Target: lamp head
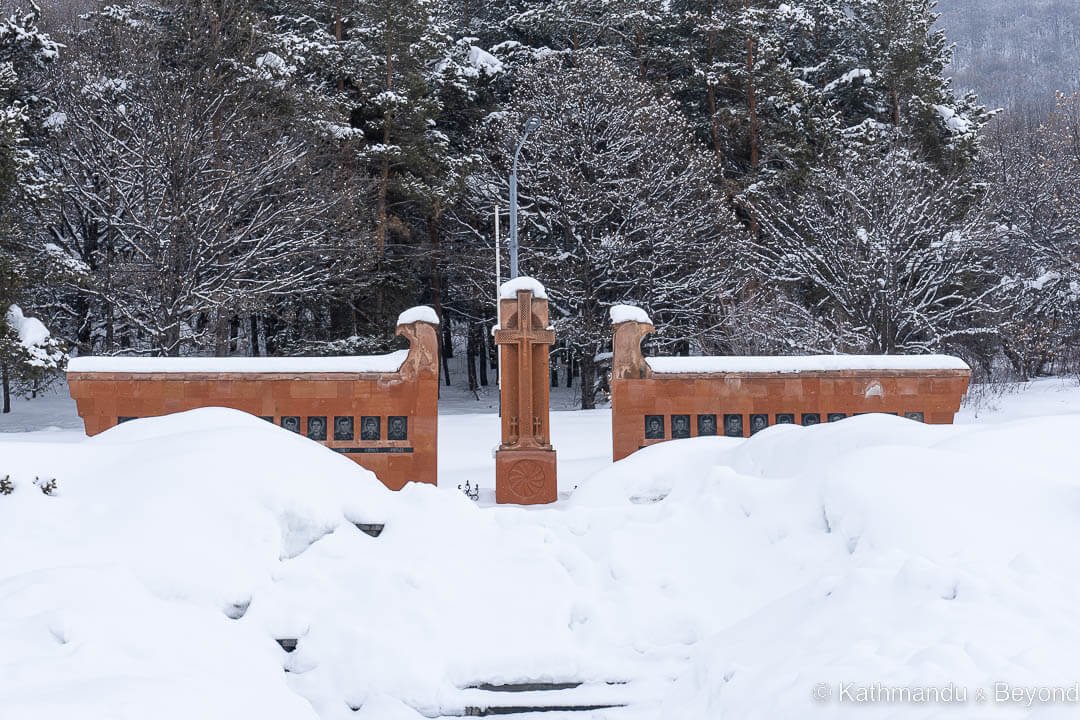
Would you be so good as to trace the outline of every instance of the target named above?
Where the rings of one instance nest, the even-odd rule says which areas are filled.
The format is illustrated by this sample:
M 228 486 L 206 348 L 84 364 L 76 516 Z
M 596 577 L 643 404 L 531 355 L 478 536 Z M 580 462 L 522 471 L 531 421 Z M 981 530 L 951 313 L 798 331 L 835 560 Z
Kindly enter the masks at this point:
M 525 133 L 527 134 L 532 132 L 539 128 L 542 122 L 538 116 L 532 116 L 528 118 L 525 127 Z

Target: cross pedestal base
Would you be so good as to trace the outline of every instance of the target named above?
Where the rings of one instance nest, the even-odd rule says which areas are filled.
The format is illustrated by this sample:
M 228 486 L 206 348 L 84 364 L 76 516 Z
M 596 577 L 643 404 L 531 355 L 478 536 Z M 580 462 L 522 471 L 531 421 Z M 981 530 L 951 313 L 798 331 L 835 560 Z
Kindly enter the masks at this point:
M 556 477 L 556 453 L 554 449 L 521 449 L 512 448 L 496 450 L 496 502 L 500 504 L 506 503 L 523 505 L 549 503 L 557 501 L 558 491 Z

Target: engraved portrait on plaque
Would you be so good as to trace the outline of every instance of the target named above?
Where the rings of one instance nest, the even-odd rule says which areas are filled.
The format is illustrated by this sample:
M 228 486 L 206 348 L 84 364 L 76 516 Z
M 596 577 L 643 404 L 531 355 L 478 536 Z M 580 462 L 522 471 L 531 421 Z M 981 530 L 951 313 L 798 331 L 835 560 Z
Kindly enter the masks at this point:
M 664 416 L 660 415 L 646 415 L 644 420 L 645 424 L 645 439 L 665 439 L 665 427 Z
M 334 441 L 346 441 L 354 439 L 354 418 L 351 416 L 335 416 L 334 421 Z
M 402 441 L 407 440 L 407 416 L 388 416 L 388 430 L 387 439 Z

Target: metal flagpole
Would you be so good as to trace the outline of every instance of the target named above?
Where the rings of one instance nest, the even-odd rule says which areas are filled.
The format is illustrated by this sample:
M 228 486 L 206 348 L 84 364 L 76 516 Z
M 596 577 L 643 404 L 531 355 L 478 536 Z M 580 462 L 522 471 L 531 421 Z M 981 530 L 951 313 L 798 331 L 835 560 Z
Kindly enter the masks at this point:
M 496 327 L 501 327 L 501 305 L 500 301 L 501 271 L 500 232 L 500 227 L 499 206 L 496 204 L 494 208 L 495 214 L 494 220 L 495 254 L 495 293 Z M 501 363 L 501 353 L 498 347 L 496 347 L 497 367 L 497 385 L 500 390 L 499 409 L 499 415 L 501 418 L 501 386 L 502 382 Z

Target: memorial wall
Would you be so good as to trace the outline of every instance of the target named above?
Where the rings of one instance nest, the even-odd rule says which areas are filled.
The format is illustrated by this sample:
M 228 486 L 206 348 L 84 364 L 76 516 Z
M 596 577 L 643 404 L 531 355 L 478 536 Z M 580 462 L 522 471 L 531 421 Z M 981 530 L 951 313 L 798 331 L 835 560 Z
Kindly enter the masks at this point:
M 410 349 L 379 356 L 280 358 L 256 357 L 198 358 L 74 357 L 68 365 L 67 381 L 88 435 L 94 435 L 129 420 L 212 406 L 239 409 L 314 440 L 370 469 L 391 489 L 399 489 L 409 480 L 437 484 L 438 363 L 437 315 L 428 307 L 408 310 L 399 317 L 396 333 L 409 341 Z
M 815 425 L 866 413 L 887 413 L 926 423 L 952 423 L 970 381 L 970 368 L 959 358 L 941 355 L 905 356 L 867 356 L 861 355 L 738 357 L 643 357 L 640 341 L 655 329 L 647 315 L 638 308 L 624 305 L 611 308 L 614 331 L 613 366 L 611 383 L 613 448 L 613 460 L 619 460 L 645 446 L 673 439 L 719 435 L 744 438 L 775 424 Z

